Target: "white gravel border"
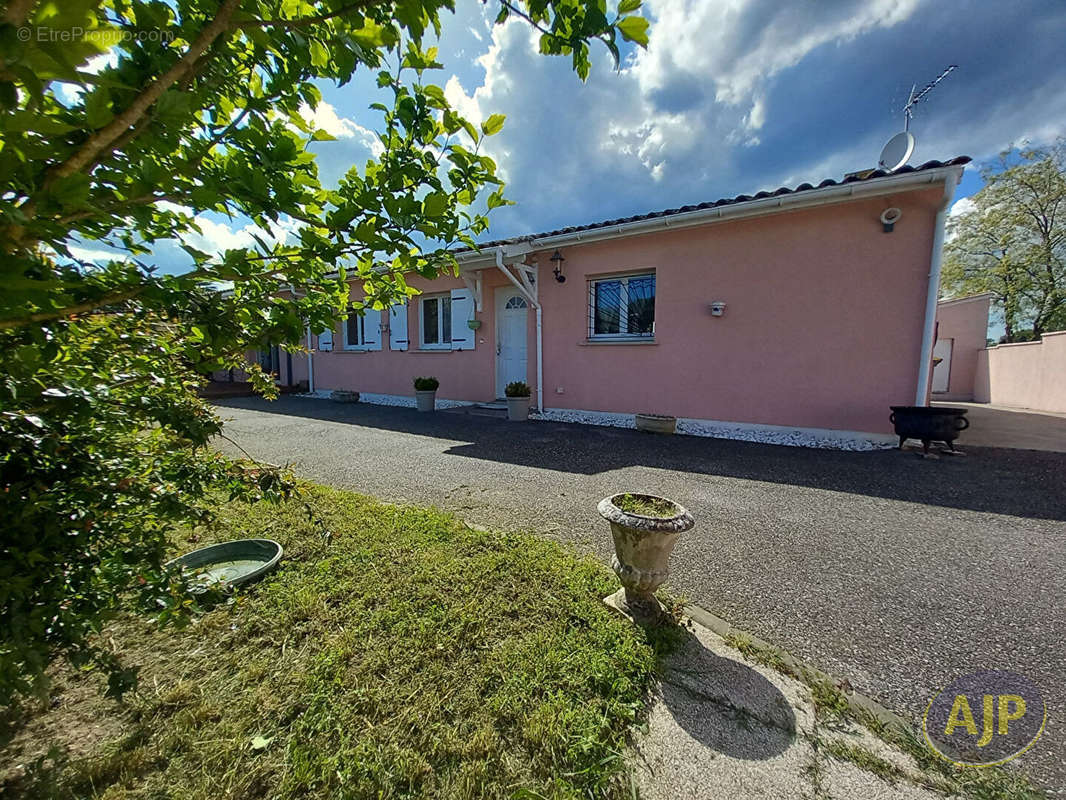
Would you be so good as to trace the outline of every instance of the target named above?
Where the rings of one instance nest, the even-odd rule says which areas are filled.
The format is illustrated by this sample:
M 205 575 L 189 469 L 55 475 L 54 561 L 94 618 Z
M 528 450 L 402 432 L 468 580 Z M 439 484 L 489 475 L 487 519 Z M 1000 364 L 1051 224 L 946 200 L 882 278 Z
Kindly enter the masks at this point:
M 399 395 L 369 393 L 359 392 L 360 398 L 358 402 L 377 405 L 412 408 L 416 407 L 416 401 L 414 397 Z M 460 401 L 437 398 L 435 404 L 436 409 L 447 409 L 475 405 L 472 401 Z M 319 389 L 313 392 L 294 395 L 296 396 L 316 399 L 329 400 L 333 389 Z
M 898 444 L 897 438 L 891 435 L 822 429 L 800 428 L 684 418 L 677 418 L 677 433 L 683 435 L 717 438 L 786 446 L 849 451 L 870 451 L 895 448 Z M 530 411 L 530 420 L 561 422 L 635 429 L 635 419 L 633 414 L 549 408 L 542 412 Z M 360 392 L 360 403 L 409 408 L 416 406 L 415 398 L 409 396 Z M 449 400 L 437 398 L 436 409 L 446 409 L 475 405 L 475 402 Z M 320 389 L 312 393 L 299 394 L 295 396 L 329 400 L 332 390 Z
M 677 423 L 677 434 L 727 439 L 787 446 L 854 451 L 869 451 L 895 448 L 898 440 L 892 436 L 857 432 L 724 422 L 709 420 L 678 418 Z M 531 412 L 530 419 L 606 426 L 635 429 L 634 415 L 616 413 L 562 409 L 545 409 L 542 413 Z

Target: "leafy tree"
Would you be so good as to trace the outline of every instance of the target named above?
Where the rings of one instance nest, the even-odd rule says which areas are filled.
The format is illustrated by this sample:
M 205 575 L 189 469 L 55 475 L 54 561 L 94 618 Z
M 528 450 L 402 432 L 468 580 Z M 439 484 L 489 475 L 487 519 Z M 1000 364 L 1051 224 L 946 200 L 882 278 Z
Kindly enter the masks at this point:
M 243 360 L 247 351 L 273 345 L 296 351 L 306 330 L 322 331 L 337 317 L 414 293 L 404 276 L 456 269 L 453 249 L 470 245 L 488 227 L 480 203 L 490 210 L 506 203 L 493 160 L 480 152 L 481 142 L 503 126 L 503 116 L 491 116 L 478 128 L 449 107 L 442 89 L 426 77 L 441 67 L 435 47 L 423 47 L 454 0 L 9 0 L 0 13 L 0 461 L 0 703 L 43 686 L 46 666 L 58 655 L 109 668 L 115 692 L 131 679 L 91 634 L 122 608 L 150 609 L 162 622 L 184 619 L 192 606 L 182 582 L 162 565 L 170 529 L 207 519 L 210 493 L 279 499 L 294 487 L 279 469 L 239 466 L 218 456 L 209 445 L 222 423 L 197 394 L 208 372 L 226 368 L 246 368 L 263 393 L 273 392 L 271 378 Z M 610 14 L 603 0 L 503 0 L 497 22 L 516 14 L 540 30 L 541 52 L 568 56 L 582 79 L 590 70 L 589 44 L 599 39 L 617 59 L 621 39 L 645 45 L 647 22 L 638 16 L 639 0 L 622 0 Z M 330 137 L 311 123 L 323 80 L 344 85 L 358 69 L 377 73 L 380 155 L 348 171 L 337 187 L 322 186 L 310 144 Z M 201 211 L 245 217 L 258 226 L 257 245 L 213 256 L 190 245 Z M 180 242 L 193 262 L 183 275 L 161 275 L 151 263 L 158 242 Z M 77 246 L 95 241 L 129 254 L 102 266 L 79 258 Z M 361 281 L 367 300 L 349 306 L 347 280 Z M 104 67 L 89 60 L 106 51 L 114 58 Z
M 985 185 L 973 198 L 974 209 L 951 220 L 942 284 L 952 293 L 965 294 L 987 291 L 993 293 L 995 307 L 1003 314 L 1007 341 L 1020 341 L 1050 331 L 1066 328 L 1066 140 L 1061 139 L 1053 147 L 1013 149 L 1002 154 L 996 164 L 981 170 Z

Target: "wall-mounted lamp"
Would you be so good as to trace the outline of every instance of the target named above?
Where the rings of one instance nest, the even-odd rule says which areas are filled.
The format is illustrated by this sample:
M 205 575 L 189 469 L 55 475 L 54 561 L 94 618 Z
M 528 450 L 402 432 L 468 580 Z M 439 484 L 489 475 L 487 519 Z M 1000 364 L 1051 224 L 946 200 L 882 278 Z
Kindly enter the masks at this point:
M 722 301 L 715 301 L 709 304 L 710 312 L 712 316 L 722 316 L 726 307 L 726 303 Z
M 566 282 L 566 276 L 562 274 L 562 265 L 565 259 L 557 249 L 550 258 L 550 260 L 553 264 L 553 269 L 552 271 L 556 280 L 560 283 Z
M 902 215 L 901 209 L 895 207 L 885 208 L 880 217 L 883 227 L 883 232 L 888 233 L 892 232 L 896 222 L 898 222 Z

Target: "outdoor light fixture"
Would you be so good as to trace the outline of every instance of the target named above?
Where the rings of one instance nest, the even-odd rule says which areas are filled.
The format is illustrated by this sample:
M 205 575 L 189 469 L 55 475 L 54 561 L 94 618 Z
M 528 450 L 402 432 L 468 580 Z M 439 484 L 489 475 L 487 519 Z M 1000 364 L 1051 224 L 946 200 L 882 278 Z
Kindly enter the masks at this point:
M 562 273 L 562 265 L 565 259 L 557 249 L 550 258 L 550 260 L 553 264 L 553 269 L 552 271 L 556 280 L 560 283 L 566 282 L 566 277 Z
M 902 215 L 902 211 L 895 207 L 885 208 L 880 217 L 880 220 L 883 226 L 883 232 L 890 233 L 893 231 L 895 223 L 898 222 Z

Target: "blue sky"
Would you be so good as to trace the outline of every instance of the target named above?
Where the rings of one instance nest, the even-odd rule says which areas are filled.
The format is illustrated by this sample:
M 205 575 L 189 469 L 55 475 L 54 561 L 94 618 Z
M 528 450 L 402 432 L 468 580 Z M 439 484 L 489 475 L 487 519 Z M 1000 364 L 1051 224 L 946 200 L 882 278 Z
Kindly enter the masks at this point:
M 603 47 L 595 49 L 593 73 L 583 84 L 570 69 L 568 59 L 539 56 L 530 29 L 518 20 L 494 27 L 495 2 L 457 0 L 456 14 L 446 14 L 439 56 L 447 68 L 434 76 L 454 105 L 476 120 L 497 112 L 508 115 L 504 131 L 487 142 L 516 205 L 494 211 L 488 239 L 517 235 L 833 177 L 875 165 L 882 143 L 903 126 L 900 110 L 913 83 L 923 84 L 951 63 L 960 65 L 917 109 L 911 129 L 919 140 L 911 164 L 963 154 L 986 160 L 1013 142 L 1046 142 L 1066 132 L 1065 60 L 1066 3 L 1024 0 L 1014 2 L 919 0 L 812 0 L 784 3 L 774 0 L 646 0 L 644 13 L 651 21 L 649 50 L 629 52 L 617 71 Z M 369 71 L 342 87 L 324 86 L 317 121 L 339 138 L 316 146 L 322 178 L 329 183 L 370 155 L 378 116 L 366 107 L 379 98 Z M 215 250 L 250 241 L 244 222 L 206 215 L 200 249 Z M 180 269 L 185 254 L 165 245 L 154 256 L 166 271 Z M 967 170 L 957 197 L 973 194 L 982 185 L 975 169 Z

